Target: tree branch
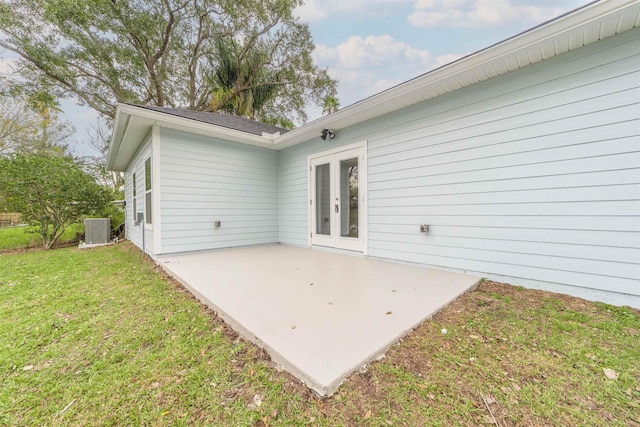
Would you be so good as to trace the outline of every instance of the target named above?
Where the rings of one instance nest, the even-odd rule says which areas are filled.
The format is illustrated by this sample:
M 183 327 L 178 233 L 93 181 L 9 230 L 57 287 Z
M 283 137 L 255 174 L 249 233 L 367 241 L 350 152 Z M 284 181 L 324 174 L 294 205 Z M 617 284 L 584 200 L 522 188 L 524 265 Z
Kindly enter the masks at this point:
M 86 93 L 80 90 L 74 85 L 66 80 L 61 76 L 55 73 L 39 61 L 22 51 L 0 40 L 0 46 L 19 55 L 19 56 L 28 61 L 52 80 L 76 95 L 97 111 L 109 117 L 114 118 L 114 111 L 110 111 L 94 102 Z

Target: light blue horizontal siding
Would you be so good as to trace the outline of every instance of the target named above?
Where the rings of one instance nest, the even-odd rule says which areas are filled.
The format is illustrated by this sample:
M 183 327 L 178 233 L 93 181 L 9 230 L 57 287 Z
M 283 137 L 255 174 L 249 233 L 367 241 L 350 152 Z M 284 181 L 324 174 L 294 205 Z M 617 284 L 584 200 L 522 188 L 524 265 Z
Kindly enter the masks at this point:
M 160 153 L 162 168 L 161 180 L 162 192 L 161 206 L 162 216 L 162 250 L 164 254 L 182 252 L 271 243 L 278 243 L 278 199 L 277 176 L 277 153 L 270 150 L 222 141 L 177 131 L 161 129 L 160 140 Z M 215 228 L 214 221 L 221 221 L 221 228 Z
M 279 174 L 278 178 L 279 188 L 279 239 L 281 243 L 307 247 L 309 239 L 308 210 L 309 203 L 308 188 L 308 156 L 318 152 L 336 148 L 340 146 L 362 141 L 337 137 L 334 141 L 322 141 L 319 136 L 316 140 L 309 141 L 279 152 Z
M 631 295 L 640 297 L 640 30 L 636 29 L 575 51 L 337 132 L 337 138 L 331 142 L 318 139 L 281 151 L 279 161 L 280 242 L 307 246 L 308 232 L 308 184 L 307 155 L 345 144 L 368 140 L 368 252 L 370 256 L 425 264 L 443 268 L 473 272 L 526 285 L 538 284 L 582 296 L 597 295 L 601 300 L 608 291 Z M 419 234 L 419 225 L 430 224 L 430 235 Z
M 136 205 L 138 213 L 145 213 L 145 172 L 144 163 L 146 159 L 151 157 L 152 151 L 150 134 L 148 135 L 137 154 L 136 154 L 127 168 L 125 174 L 125 197 L 126 205 L 125 210 L 126 220 L 125 229 L 126 237 L 137 246 L 146 253 L 153 257 L 154 256 L 153 247 L 154 237 L 152 229 L 148 228 L 143 224 L 135 225 L 135 219 L 133 216 L 133 175 L 135 172 L 136 180 Z M 152 198 L 158 195 L 152 191 Z

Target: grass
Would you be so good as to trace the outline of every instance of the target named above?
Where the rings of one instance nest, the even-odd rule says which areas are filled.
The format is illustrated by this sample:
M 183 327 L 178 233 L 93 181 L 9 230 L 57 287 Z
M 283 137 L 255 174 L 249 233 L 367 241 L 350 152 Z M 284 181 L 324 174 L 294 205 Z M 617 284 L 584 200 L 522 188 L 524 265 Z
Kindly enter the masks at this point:
M 43 247 L 42 238 L 38 232 L 37 227 L 29 226 L 22 226 L 18 227 L 6 227 L 0 228 L 0 252 L 18 249 L 24 249 L 38 247 Z M 83 232 L 84 228 L 83 224 L 74 224 L 66 230 L 57 242 L 57 246 L 62 246 L 76 241 L 77 234 Z
M 485 398 L 499 425 L 639 425 L 640 401 L 640 316 L 635 310 L 594 303 L 570 297 L 489 282 L 462 297 L 388 351 L 385 358 L 354 374 L 332 398 L 320 399 L 285 372 L 279 372 L 260 349 L 239 339 L 225 324 L 164 275 L 129 242 L 113 246 L 81 251 L 70 249 L 0 254 L 0 425 L 324 425 L 490 425 L 494 423 L 480 394 Z M 620 374 L 617 380 L 609 380 L 602 371 L 607 367 Z

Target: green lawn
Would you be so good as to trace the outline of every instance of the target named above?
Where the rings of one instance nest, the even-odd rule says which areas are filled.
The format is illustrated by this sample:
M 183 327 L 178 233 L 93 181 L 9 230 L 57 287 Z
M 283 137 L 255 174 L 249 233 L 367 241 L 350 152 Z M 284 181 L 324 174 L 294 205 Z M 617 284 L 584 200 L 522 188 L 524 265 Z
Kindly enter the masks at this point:
M 37 227 L 29 226 L 22 226 L 20 227 L 6 227 L 0 228 L 0 252 L 10 250 L 29 248 L 42 247 L 42 238 L 38 232 Z M 59 246 L 68 244 L 77 241 L 76 237 L 77 233 L 83 233 L 84 229 L 84 224 L 75 224 L 67 228 L 56 244 Z
M 634 310 L 590 303 L 579 299 L 488 282 L 456 301 L 389 351 L 384 359 L 353 375 L 332 398 L 320 399 L 285 372 L 280 372 L 259 348 L 242 340 L 127 242 L 112 246 L 80 251 L 73 248 L 0 254 L 0 425 L 214 425 L 218 426 L 335 425 L 493 425 L 492 413 L 500 425 L 640 425 L 640 315 Z M 619 376 L 616 380 L 606 378 L 603 368 L 613 369 Z

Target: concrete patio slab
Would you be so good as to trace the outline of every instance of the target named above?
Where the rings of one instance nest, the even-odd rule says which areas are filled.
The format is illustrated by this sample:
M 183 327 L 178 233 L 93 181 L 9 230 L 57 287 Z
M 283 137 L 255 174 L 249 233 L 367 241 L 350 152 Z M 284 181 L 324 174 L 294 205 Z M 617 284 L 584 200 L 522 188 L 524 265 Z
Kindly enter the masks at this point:
M 349 374 L 386 351 L 391 345 L 460 295 L 476 286 L 480 277 L 367 258 L 281 245 L 234 249 L 160 258 L 158 263 L 222 318 L 244 338 L 264 348 L 275 361 L 321 395 L 331 395 Z

